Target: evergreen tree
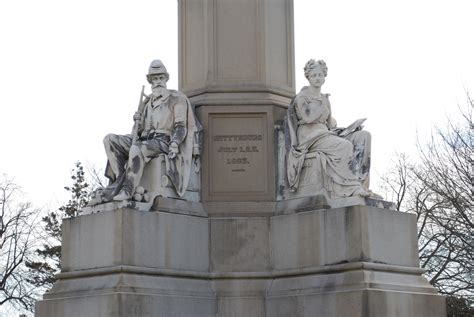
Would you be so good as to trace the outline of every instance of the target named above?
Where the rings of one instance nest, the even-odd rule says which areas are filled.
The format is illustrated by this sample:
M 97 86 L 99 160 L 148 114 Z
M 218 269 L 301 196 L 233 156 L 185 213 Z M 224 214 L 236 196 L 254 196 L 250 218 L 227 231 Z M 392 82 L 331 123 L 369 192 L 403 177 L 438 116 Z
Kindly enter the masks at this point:
M 80 162 L 76 162 L 71 174 L 72 185 L 63 188 L 72 195 L 68 202 L 57 210 L 50 212 L 42 218 L 45 233 L 43 247 L 36 250 L 39 259 L 36 261 L 30 261 L 26 263 L 27 267 L 32 271 L 36 272 L 30 282 L 36 286 L 50 288 L 56 280 L 55 275 L 60 271 L 61 261 L 61 237 L 62 233 L 61 229 L 62 219 L 77 217 L 80 213 L 82 208 L 87 205 L 89 198 L 89 184 L 86 182 L 84 168 Z

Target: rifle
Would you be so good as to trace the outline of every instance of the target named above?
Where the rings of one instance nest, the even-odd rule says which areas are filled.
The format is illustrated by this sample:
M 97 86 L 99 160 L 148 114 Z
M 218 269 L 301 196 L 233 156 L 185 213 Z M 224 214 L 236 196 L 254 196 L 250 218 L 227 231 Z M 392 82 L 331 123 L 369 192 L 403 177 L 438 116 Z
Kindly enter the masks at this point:
M 134 123 L 132 131 L 132 144 L 134 144 L 138 141 L 139 135 L 138 137 L 139 122 L 140 120 L 138 119 L 133 121 L 135 122 Z M 143 97 L 146 96 L 144 93 L 145 86 L 143 84 L 140 96 L 138 108 L 137 112 L 140 113 L 140 116 L 143 115 L 143 110 L 144 106 Z

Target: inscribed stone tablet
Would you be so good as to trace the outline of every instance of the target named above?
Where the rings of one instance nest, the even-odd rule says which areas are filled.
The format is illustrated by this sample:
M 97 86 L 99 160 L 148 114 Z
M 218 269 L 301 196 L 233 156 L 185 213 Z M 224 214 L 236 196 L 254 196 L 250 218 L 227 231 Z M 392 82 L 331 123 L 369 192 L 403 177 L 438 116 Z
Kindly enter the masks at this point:
M 210 114 L 209 121 L 209 139 L 210 195 L 263 195 L 267 193 L 268 189 L 268 179 L 266 171 L 266 165 L 268 152 L 267 145 L 267 117 L 266 113 L 231 113 L 223 114 L 216 113 Z

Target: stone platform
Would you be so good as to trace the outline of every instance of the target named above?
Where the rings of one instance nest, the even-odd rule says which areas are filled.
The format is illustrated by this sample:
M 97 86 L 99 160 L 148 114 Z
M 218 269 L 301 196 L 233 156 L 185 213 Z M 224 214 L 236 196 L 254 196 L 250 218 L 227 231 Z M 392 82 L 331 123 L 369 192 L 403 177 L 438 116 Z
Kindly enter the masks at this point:
M 260 217 L 210 217 L 193 213 L 174 213 L 170 207 L 167 211 L 146 212 L 124 208 L 102 212 L 65 220 L 63 228 L 63 267 L 58 281 L 36 306 L 36 317 L 150 316 L 243 316 L 247 317 L 276 316 L 333 316 L 337 317 L 372 316 L 437 317 L 446 316 L 444 300 L 422 275 L 417 254 L 416 220 L 414 215 L 367 206 L 353 206 Z

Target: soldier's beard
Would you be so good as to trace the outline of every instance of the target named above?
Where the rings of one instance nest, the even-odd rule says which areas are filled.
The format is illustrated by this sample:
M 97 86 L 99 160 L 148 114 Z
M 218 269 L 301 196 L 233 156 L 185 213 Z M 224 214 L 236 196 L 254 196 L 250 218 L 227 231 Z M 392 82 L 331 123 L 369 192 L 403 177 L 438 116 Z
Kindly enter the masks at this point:
M 165 96 L 169 93 L 168 92 L 166 88 L 166 87 L 161 86 L 157 86 L 152 88 L 152 94 L 157 97 L 161 96 Z

